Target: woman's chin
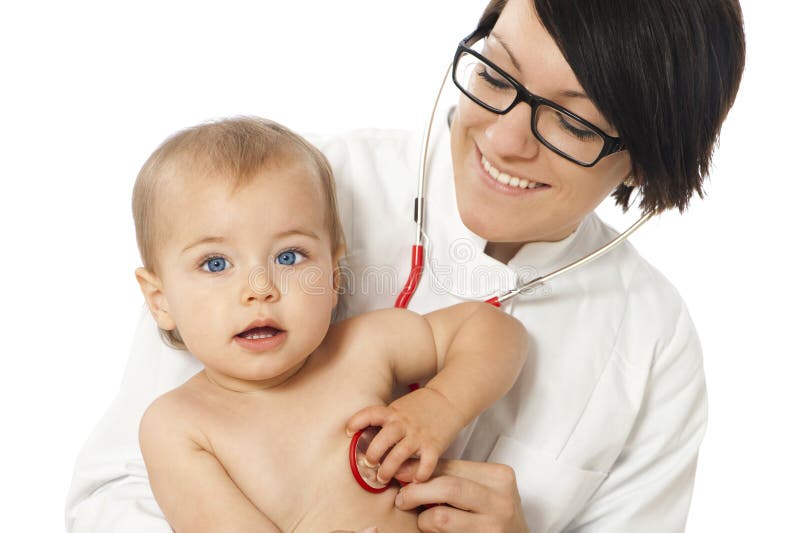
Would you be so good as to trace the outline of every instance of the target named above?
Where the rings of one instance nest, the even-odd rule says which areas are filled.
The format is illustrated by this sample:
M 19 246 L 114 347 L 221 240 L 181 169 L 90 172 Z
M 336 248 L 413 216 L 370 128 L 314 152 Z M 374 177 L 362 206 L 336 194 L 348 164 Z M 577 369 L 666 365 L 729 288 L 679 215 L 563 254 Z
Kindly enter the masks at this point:
M 467 228 L 473 233 L 484 239 L 488 242 L 523 242 L 531 239 L 524 239 L 522 235 L 510 230 L 509 225 L 504 223 L 496 217 L 490 217 L 480 209 L 471 205 L 467 206 L 462 206 L 459 202 L 459 213 L 462 221 Z

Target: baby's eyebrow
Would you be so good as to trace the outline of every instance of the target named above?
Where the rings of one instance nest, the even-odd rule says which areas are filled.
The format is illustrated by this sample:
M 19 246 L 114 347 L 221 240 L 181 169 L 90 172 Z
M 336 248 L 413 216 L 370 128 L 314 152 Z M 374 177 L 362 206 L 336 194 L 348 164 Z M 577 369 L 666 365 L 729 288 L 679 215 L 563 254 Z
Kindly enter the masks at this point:
M 206 236 L 197 241 L 187 246 L 182 250 L 181 254 L 185 253 L 190 249 L 199 245 L 209 243 L 220 243 L 225 241 L 225 237 L 215 236 Z
M 280 239 L 288 236 L 297 235 L 303 235 L 316 240 L 321 240 L 319 236 L 313 231 L 309 229 L 305 228 L 292 228 L 281 232 L 275 235 L 275 238 Z
M 303 235 L 318 241 L 322 239 L 312 230 L 304 228 L 291 228 L 274 235 L 275 240 L 295 235 Z M 182 255 L 192 248 L 193 248 L 202 244 L 213 243 L 222 243 L 227 240 L 221 236 L 206 236 L 185 247 L 181 252 Z

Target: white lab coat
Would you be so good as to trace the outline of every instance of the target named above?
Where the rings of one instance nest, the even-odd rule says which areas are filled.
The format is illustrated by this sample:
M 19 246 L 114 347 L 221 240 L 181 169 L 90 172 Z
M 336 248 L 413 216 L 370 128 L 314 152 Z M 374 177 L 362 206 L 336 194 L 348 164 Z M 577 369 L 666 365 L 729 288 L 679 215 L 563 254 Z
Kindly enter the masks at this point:
M 665 278 L 639 256 L 629 243 L 505 306 L 506 310 L 524 323 L 530 333 L 530 355 L 519 379 L 511 392 L 466 429 L 448 453 L 453 457 L 510 464 L 515 469 L 528 525 L 533 532 L 673 532 L 683 530 L 690 501 L 698 450 L 706 425 L 706 394 L 700 345 L 684 302 Z M 136 434 L 141 413 L 156 396 L 182 383 L 201 368 L 193 356 L 162 346 L 150 315 L 143 312 L 120 393 L 79 455 L 65 513 L 68 532 L 141 533 L 171 531 L 151 495 Z M 409 271 L 411 245 L 415 234 L 412 216 L 421 136 L 404 132 L 364 131 L 316 141 L 333 165 L 348 246 L 351 277 L 350 314 L 391 306 Z M 455 203 L 448 131 L 444 123 L 433 136 L 427 199 L 428 264 L 410 309 L 424 313 L 462 300 L 443 291 L 444 286 L 468 297 L 479 297 L 521 278 L 544 273 L 582 256 L 616 235 L 592 213 L 569 238 L 557 243 L 529 243 L 505 266 L 482 253 L 486 241 L 468 231 L 461 221 Z

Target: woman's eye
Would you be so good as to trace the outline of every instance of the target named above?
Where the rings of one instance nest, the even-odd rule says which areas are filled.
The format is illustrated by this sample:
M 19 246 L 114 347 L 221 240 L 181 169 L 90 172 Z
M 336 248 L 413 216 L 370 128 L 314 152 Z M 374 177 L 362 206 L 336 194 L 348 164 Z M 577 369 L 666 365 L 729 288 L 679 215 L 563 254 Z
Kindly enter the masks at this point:
M 215 273 L 225 270 L 228 261 L 221 257 L 212 257 L 203 261 L 201 266 L 204 270 L 208 272 Z
M 491 86 L 496 89 L 502 90 L 509 89 L 511 86 L 504 78 L 498 75 L 492 70 L 489 67 L 483 66 L 476 75 Z
M 278 264 L 291 266 L 299 263 L 303 261 L 306 257 L 303 253 L 297 250 L 287 250 L 277 255 L 276 261 Z
M 593 140 L 597 134 L 595 132 L 578 127 L 576 123 L 571 119 L 559 113 L 559 121 L 562 128 L 580 140 Z

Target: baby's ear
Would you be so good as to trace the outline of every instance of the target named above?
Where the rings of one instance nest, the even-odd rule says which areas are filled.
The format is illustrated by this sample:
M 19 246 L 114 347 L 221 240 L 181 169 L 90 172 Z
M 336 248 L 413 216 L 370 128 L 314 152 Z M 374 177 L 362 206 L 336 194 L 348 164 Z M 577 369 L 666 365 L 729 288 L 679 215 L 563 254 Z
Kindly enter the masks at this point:
M 340 293 L 344 289 L 343 285 L 344 281 L 343 277 L 341 261 L 345 254 L 346 250 L 344 245 L 340 245 L 333 255 L 332 285 L 334 298 L 332 308 L 336 307 Z
M 152 315 L 159 327 L 164 330 L 171 331 L 176 329 L 176 325 L 170 314 L 167 300 L 163 292 L 163 286 L 161 281 L 157 275 L 142 267 L 136 269 L 135 274 L 138 283 Z

